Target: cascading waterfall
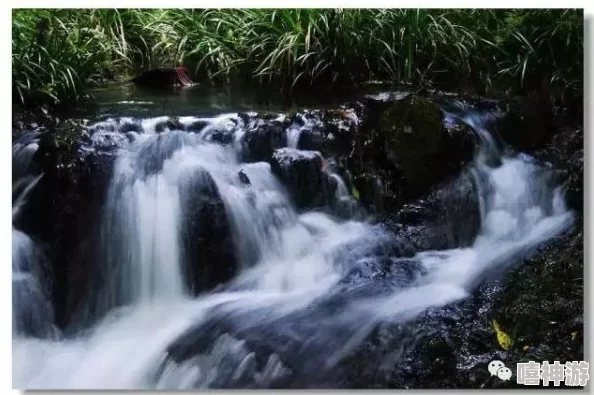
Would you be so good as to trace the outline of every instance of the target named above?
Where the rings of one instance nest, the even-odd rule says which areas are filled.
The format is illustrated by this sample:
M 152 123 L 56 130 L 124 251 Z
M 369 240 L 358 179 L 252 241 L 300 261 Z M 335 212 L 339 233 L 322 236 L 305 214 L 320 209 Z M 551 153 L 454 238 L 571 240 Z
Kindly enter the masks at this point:
M 306 131 L 311 130 L 317 127 L 320 127 L 320 121 L 313 117 L 309 117 L 302 114 L 298 114 L 292 124 L 288 127 L 286 131 L 287 139 L 287 147 L 295 149 L 299 147 L 299 141 L 303 132 Z
M 44 174 L 34 175 L 29 172 L 33 157 L 38 147 L 35 132 L 24 136 L 14 144 L 12 151 L 15 162 L 13 168 L 12 241 L 12 276 L 13 336 L 30 335 L 43 338 L 57 336 L 57 330 L 54 325 L 54 314 L 52 305 L 49 299 L 48 275 L 45 271 L 43 265 L 43 254 L 30 236 L 15 227 L 24 206 L 30 194 L 38 184 Z
M 466 297 L 483 278 L 512 264 L 524 253 L 569 227 L 573 215 L 564 207 L 561 191 L 550 178 L 550 172 L 524 155 L 503 155 L 490 144 L 491 136 L 478 124 L 472 125 L 483 139 L 473 167 L 481 195 L 481 229 L 472 247 L 440 251 L 423 251 L 411 258 L 386 257 L 391 268 L 407 268 L 413 263 L 424 269 L 414 271 L 404 282 L 375 280 L 379 265 L 387 264 L 380 254 L 391 238 L 379 227 L 352 220 L 341 221 L 321 212 L 298 213 L 266 163 L 241 163 L 239 152 L 244 132 L 241 120 L 227 115 L 204 121 L 209 124 L 198 134 L 175 129 L 156 133 L 153 120 L 144 120 L 140 132 L 127 132 L 130 141 L 121 148 L 108 195 L 101 239 L 106 255 L 107 286 L 101 290 L 104 306 L 110 312 L 85 335 L 56 342 L 17 334 L 13 342 L 13 380 L 15 387 L 33 389 L 72 388 L 199 388 L 276 385 L 299 370 L 308 378 L 326 374 L 368 335 L 379 322 L 409 319 L 431 307 L 444 305 Z M 236 277 L 224 288 L 192 298 L 185 290 L 183 274 L 183 244 L 180 237 L 187 195 L 193 184 L 214 186 L 223 202 L 232 231 L 236 254 L 242 264 Z M 221 127 L 234 135 L 233 144 L 225 145 L 213 141 L 214 129 Z M 349 192 L 336 174 L 337 199 Z M 299 131 L 292 128 L 288 144 L 296 148 Z M 240 170 L 249 180 L 249 186 L 238 177 Z
M 16 182 L 27 176 L 33 161 L 32 160 L 36 152 L 39 147 L 38 142 L 38 132 L 31 132 L 24 135 L 13 144 L 12 149 L 13 179 Z

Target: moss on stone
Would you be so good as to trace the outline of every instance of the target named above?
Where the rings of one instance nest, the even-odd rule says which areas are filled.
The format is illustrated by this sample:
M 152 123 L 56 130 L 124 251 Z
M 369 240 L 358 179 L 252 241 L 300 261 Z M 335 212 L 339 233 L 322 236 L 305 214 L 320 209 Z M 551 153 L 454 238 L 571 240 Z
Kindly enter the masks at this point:
M 386 156 L 389 160 L 402 169 L 405 180 L 411 181 L 426 174 L 430 169 L 432 156 L 438 152 L 444 135 L 444 131 L 441 112 L 437 105 L 425 98 L 412 95 L 403 100 L 395 102 L 381 114 L 379 128 L 383 132 Z

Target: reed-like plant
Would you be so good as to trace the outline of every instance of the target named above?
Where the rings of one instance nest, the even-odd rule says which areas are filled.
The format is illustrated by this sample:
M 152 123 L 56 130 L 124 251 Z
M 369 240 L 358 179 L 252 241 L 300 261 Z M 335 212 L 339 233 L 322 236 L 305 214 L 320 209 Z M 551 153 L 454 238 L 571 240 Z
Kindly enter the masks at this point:
M 24 103 L 76 101 L 87 87 L 153 67 L 183 65 L 190 68 L 198 81 L 215 83 L 241 80 L 276 86 L 288 90 L 316 85 L 352 85 L 372 79 L 461 88 L 502 89 L 524 92 L 545 81 L 548 85 L 581 92 L 583 60 L 583 16 L 581 11 L 569 10 L 341 9 L 214 9 L 42 10 L 13 11 L 13 89 L 16 100 Z

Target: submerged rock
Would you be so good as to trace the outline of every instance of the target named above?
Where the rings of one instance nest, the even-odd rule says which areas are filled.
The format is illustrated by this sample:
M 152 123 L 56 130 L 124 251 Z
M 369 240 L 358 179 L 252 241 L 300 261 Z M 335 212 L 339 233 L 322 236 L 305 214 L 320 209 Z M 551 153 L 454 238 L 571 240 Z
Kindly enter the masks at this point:
M 251 185 L 250 179 L 249 178 L 242 169 L 238 172 L 238 176 L 239 178 L 242 183 L 247 185 Z

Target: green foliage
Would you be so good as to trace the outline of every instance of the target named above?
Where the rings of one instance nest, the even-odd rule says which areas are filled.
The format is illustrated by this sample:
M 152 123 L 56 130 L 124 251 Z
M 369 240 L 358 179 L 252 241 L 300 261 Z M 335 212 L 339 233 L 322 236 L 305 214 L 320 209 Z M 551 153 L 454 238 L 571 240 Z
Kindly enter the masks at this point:
M 21 102 L 58 102 L 78 99 L 86 87 L 141 69 L 182 64 L 191 68 L 198 81 L 227 82 L 241 79 L 276 85 L 288 90 L 319 84 L 350 84 L 373 79 L 452 87 L 489 89 L 493 87 L 523 92 L 543 83 L 581 94 L 583 67 L 583 11 L 566 10 L 310 9 L 147 9 L 112 10 L 103 9 L 53 10 L 13 10 L 13 86 L 16 99 Z
M 81 97 L 85 88 L 111 78 L 117 73 L 121 73 L 132 63 L 120 14 L 117 10 L 19 10 L 13 12 L 12 35 L 12 44 L 13 96 L 22 103 L 29 102 L 59 104 L 63 101 L 74 101 Z

